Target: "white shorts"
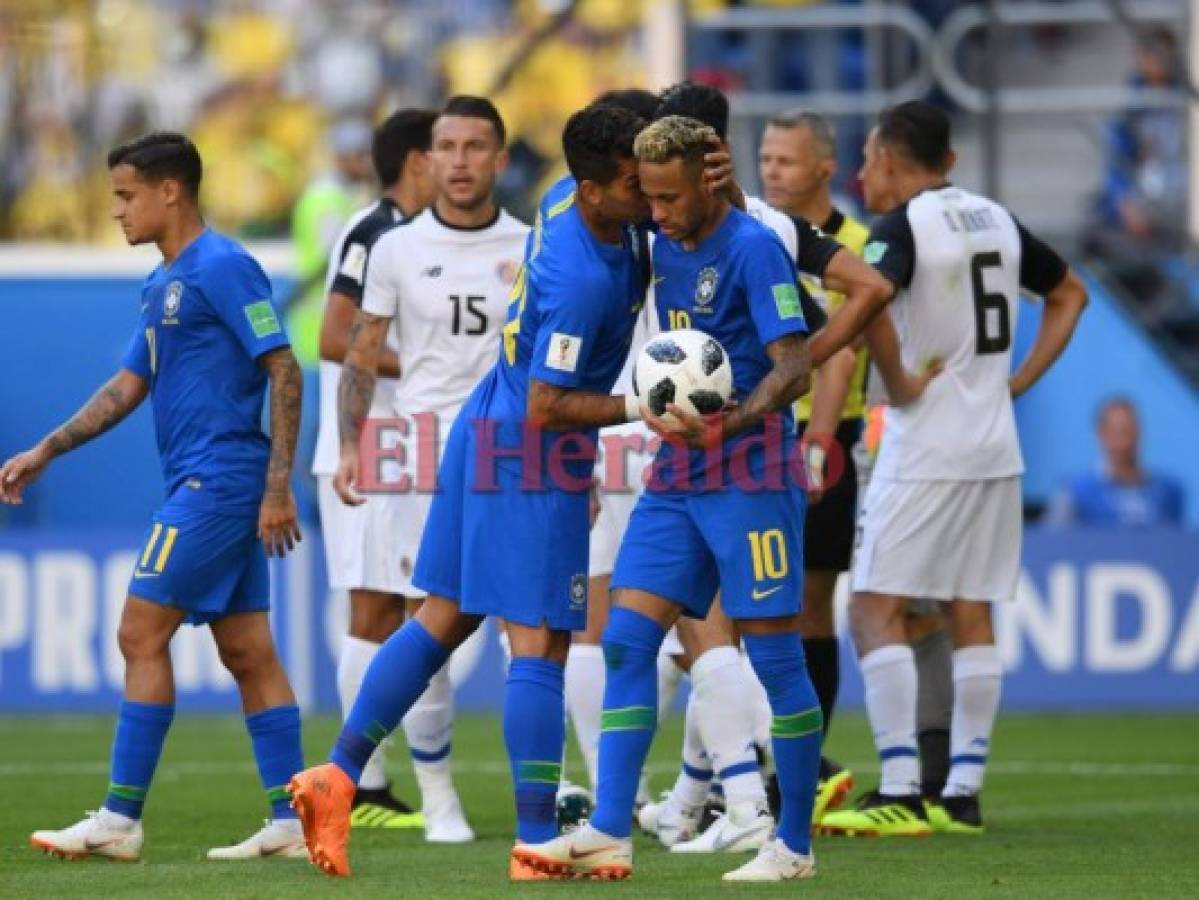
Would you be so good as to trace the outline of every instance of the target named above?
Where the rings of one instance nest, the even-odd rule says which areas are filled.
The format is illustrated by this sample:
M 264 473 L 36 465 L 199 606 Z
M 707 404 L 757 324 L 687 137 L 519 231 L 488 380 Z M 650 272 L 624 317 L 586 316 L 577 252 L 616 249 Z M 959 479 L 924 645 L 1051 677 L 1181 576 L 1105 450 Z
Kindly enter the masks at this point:
M 365 589 L 403 595 L 412 598 L 425 596 L 411 584 L 413 568 L 432 495 L 420 492 L 368 495 L 363 506 L 353 507 L 343 503 L 334 490 L 331 475 L 318 475 L 318 499 L 330 587 L 335 590 Z
M 942 600 L 1008 601 L 1014 598 L 1019 573 L 1022 532 L 1021 480 L 1017 475 L 1007 478 L 962 482 L 893 481 L 875 478 L 870 483 L 860 512 L 852 579 L 853 590 L 911 598 Z
M 600 481 L 599 493 L 600 511 L 590 536 L 589 575 L 593 577 L 611 574 L 619 547 L 633 510 L 644 489 L 644 478 L 655 454 L 644 449 L 655 436 L 645 423 L 637 421 L 603 429 L 600 434 L 600 454 L 597 460 L 595 472 Z M 606 448 L 619 449 L 614 440 L 628 441 L 619 458 L 608 458 Z M 640 451 L 634 444 L 634 439 L 640 439 Z

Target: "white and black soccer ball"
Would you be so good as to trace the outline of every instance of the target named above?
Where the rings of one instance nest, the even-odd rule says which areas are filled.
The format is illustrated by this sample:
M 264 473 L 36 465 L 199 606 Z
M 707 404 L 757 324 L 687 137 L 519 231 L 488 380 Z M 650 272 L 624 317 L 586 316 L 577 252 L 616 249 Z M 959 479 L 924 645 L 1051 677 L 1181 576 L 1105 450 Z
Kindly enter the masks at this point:
M 658 416 L 664 415 L 668 404 L 675 404 L 687 413 L 701 415 L 719 412 L 731 397 L 733 388 L 733 373 L 726 351 L 718 341 L 703 332 L 692 329 L 679 329 L 658 334 L 644 345 L 635 363 L 633 374 L 633 389 L 640 402 Z

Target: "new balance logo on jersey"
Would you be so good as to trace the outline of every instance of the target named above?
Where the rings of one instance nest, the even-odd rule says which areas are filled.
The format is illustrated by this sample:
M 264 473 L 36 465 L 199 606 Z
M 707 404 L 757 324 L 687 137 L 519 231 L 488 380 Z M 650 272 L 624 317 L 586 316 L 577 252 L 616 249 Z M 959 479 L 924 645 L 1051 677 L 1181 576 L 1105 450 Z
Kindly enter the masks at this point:
M 439 265 L 436 265 L 427 267 L 421 271 L 421 277 L 436 278 L 441 276 L 443 269 L 443 267 Z

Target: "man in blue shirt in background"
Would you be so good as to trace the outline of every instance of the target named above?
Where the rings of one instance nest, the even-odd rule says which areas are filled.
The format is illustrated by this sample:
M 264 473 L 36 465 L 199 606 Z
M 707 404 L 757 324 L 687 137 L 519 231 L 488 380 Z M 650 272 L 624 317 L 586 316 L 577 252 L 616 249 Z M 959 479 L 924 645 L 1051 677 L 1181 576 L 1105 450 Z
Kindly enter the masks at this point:
M 1076 477 L 1053 502 L 1049 512 L 1049 521 L 1053 523 L 1105 527 L 1181 526 L 1184 512 L 1184 492 L 1179 482 L 1171 477 L 1143 469 L 1139 460 L 1139 424 L 1137 410 L 1130 399 L 1115 396 L 1099 408 L 1096 419 L 1097 436 L 1105 459 L 1101 469 Z
M 197 204 L 203 164 L 193 143 L 181 134 L 151 133 L 110 152 L 113 212 L 130 244 L 156 243 L 164 259 L 143 284 L 139 322 L 118 371 L 68 422 L 0 468 L 0 502 L 15 503 L 52 460 L 112 428 L 150 395 L 168 499 L 153 517 L 134 570 L 116 638 L 125 661 L 125 688 L 113 745 L 109 786 L 102 808 L 68 829 L 33 833 L 33 846 L 71 860 L 95 855 L 128 861 L 139 860 L 143 843 L 142 809 L 174 712 L 175 691 L 169 641 L 182 623 L 209 625 L 223 662 L 238 685 L 262 784 L 272 811 L 266 826 L 239 845 L 209 851 L 209 859 L 306 856 L 304 845 L 285 785 L 302 766 L 299 711 L 270 633 L 268 555 L 282 556 L 301 539 L 290 481 L 300 414 L 302 376 L 273 304 L 270 283 L 256 261 L 238 244 L 206 227 Z M 269 380 L 271 437 L 264 435 L 259 423 Z

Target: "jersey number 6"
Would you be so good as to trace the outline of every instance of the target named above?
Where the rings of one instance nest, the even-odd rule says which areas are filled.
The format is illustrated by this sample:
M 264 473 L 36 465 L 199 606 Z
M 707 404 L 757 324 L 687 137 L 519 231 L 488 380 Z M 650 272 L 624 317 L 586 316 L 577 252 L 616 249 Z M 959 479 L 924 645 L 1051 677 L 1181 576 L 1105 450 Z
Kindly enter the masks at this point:
M 988 268 L 1001 268 L 1002 260 L 998 251 L 976 253 L 971 259 L 971 276 L 976 328 L 976 352 L 980 355 L 1002 353 L 1011 346 L 1011 333 L 1008 298 L 999 292 L 987 292 L 984 281 L 984 270 Z

